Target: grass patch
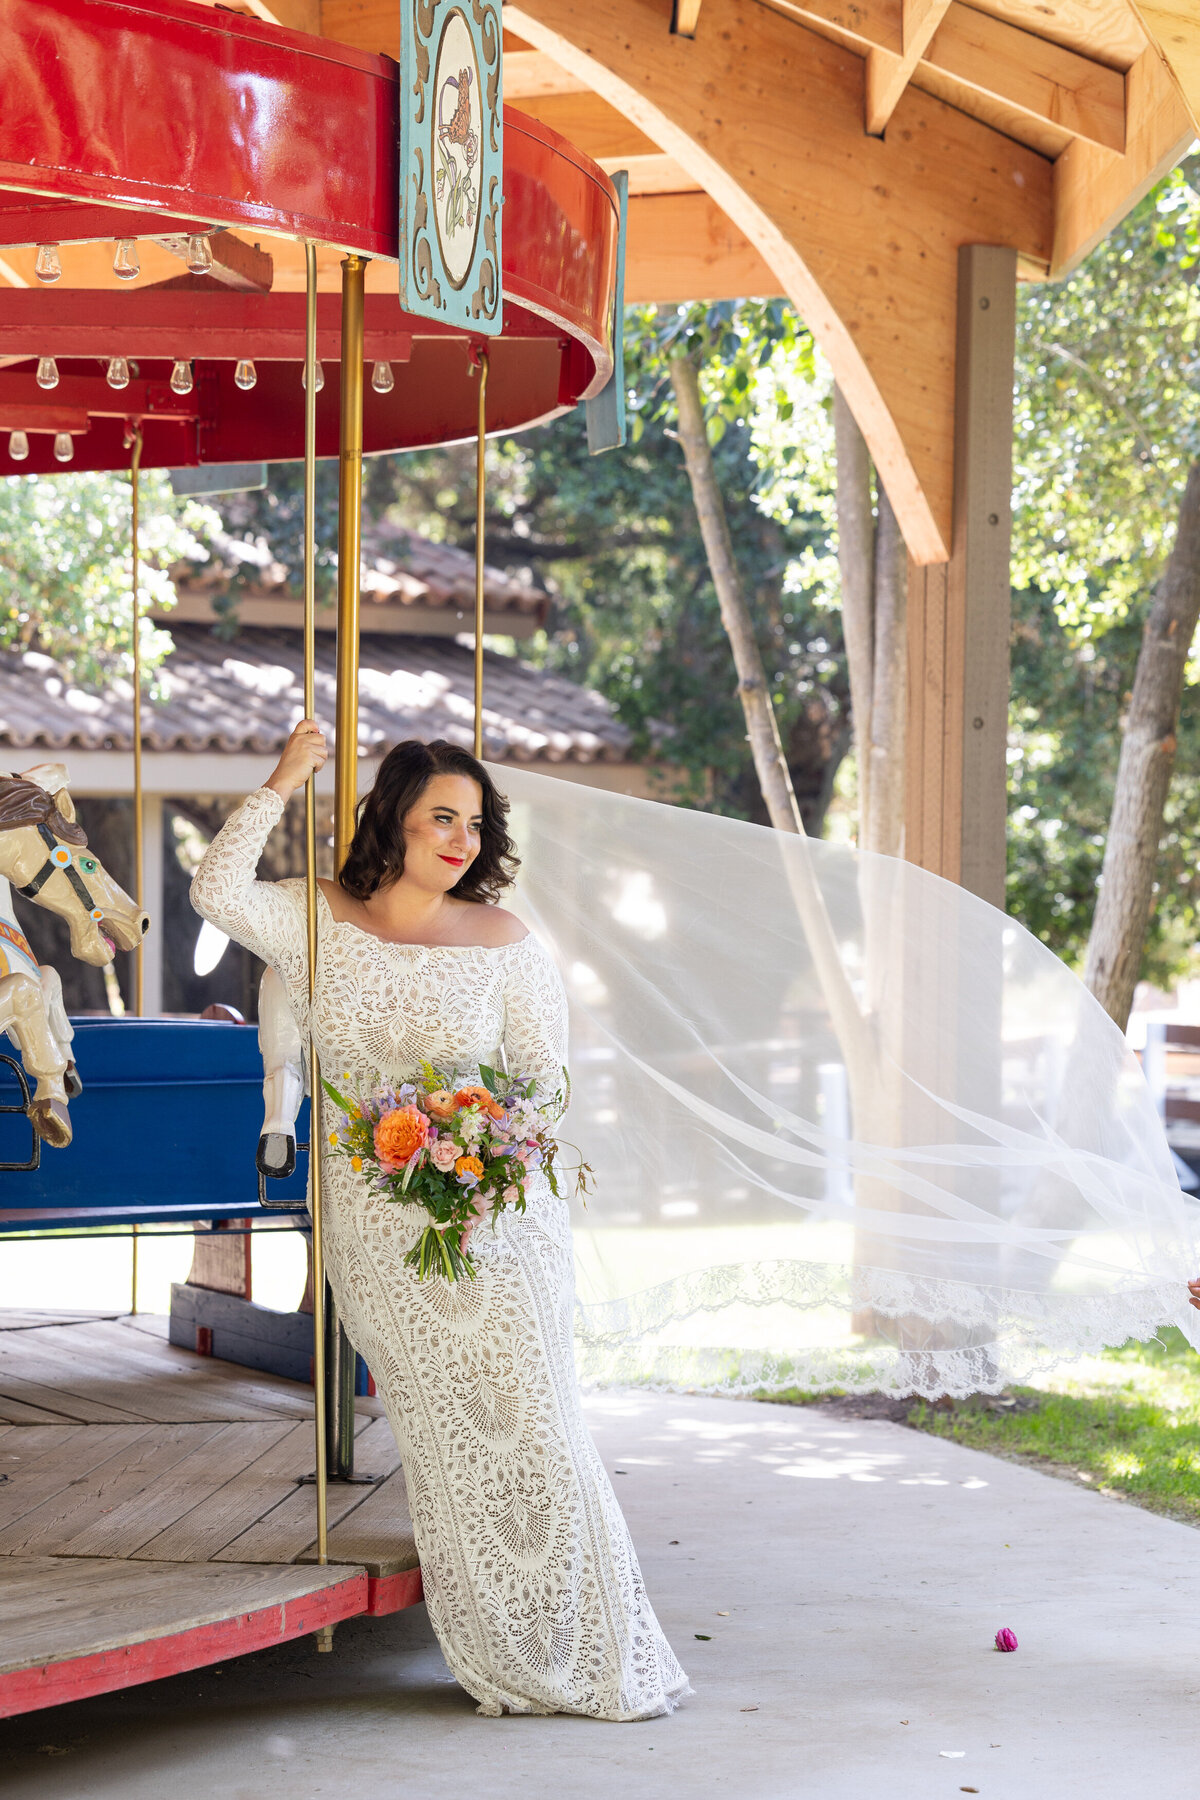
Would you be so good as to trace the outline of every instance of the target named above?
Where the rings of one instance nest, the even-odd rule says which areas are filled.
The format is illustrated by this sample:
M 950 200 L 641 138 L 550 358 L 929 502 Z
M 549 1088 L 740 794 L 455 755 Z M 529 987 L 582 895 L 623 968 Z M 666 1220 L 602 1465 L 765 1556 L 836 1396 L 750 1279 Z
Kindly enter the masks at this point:
M 1133 1343 L 1073 1366 L 1070 1376 L 1051 1377 L 1036 1387 L 1013 1387 L 1003 1395 L 939 1406 L 917 1401 L 883 1401 L 873 1415 L 897 1418 L 917 1429 L 1056 1474 L 1200 1527 L 1200 1358 L 1178 1331 L 1169 1330 L 1149 1344 Z M 855 1416 L 872 1416 L 868 1397 L 829 1403 L 854 1409 Z M 791 1390 L 770 1398 L 803 1402 L 809 1398 Z

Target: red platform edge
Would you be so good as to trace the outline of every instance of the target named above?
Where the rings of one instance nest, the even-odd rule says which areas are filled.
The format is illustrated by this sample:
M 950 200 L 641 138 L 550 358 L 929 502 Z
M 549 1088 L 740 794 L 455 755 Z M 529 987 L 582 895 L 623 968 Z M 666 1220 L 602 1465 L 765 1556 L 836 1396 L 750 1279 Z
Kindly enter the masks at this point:
M 413 1601 L 400 1601 L 374 1608 L 370 1601 L 371 1579 L 363 1571 L 310 1595 L 135 1644 L 0 1675 L 0 1717 L 9 1717 L 138 1685 L 213 1664 L 300 1637 L 365 1612 L 394 1610 Z M 416 1578 L 420 1586 L 418 1570 L 401 1576 L 386 1578 L 379 1587 Z
M 368 1597 L 365 1611 L 372 1616 L 383 1616 L 419 1604 L 423 1599 L 422 1575 L 419 1567 L 382 1577 L 368 1576 Z

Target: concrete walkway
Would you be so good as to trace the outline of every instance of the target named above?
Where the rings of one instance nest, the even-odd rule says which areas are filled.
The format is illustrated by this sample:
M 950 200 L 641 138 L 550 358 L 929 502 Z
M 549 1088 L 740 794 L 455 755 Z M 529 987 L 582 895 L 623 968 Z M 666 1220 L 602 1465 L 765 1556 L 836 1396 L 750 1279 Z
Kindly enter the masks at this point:
M 819 1411 L 692 1398 L 607 1394 L 589 1402 L 594 1431 L 626 1509 L 654 1602 L 697 1691 L 674 1718 L 625 1727 L 566 1718 L 482 1720 L 446 1673 L 422 1610 L 340 1626 L 332 1657 L 294 1644 L 209 1671 L 10 1721 L 0 1729 L 9 1800 L 437 1800 L 681 1800 L 723 1794 L 734 1800 L 954 1800 L 963 1791 L 1001 1800 L 1192 1800 L 1200 1777 L 1200 1536 L 1188 1526 L 881 1421 L 842 1421 Z M 998 1626 L 1015 1629 L 1021 1650 L 1004 1656 L 991 1647 Z

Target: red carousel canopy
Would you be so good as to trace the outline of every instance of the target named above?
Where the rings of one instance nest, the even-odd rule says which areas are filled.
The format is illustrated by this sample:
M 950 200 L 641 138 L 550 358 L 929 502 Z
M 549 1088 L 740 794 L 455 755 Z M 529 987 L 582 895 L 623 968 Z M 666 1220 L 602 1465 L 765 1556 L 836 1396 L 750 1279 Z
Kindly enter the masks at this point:
M 392 264 L 397 260 L 397 69 L 393 61 L 241 17 L 168 0 L 5 0 L 0 13 L 0 246 L 62 245 L 65 276 L 51 285 L 0 288 L 0 474 L 56 470 L 54 435 L 70 435 L 76 469 L 127 467 L 129 425 L 143 427 L 143 467 L 292 458 L 302 449 L 304 301 L 297 287 L 298 239 Z M 488 429 L 501 432 L 547 419 L 599 391 L 611 373 L 611 314 L 617 239 L 617 199 L 604 173 L 552 130 L 505 109 L 504 333 L 489 342 Z M 392 291 L 367 292 L 366 359 L 390 366 L 393 387 L 365 395 L 364 450 L 369 454 L 473 436 L 477 400 L 471 335 L 407 316 Z M 219 252 L 219 273 L 101 287 L 72 285 L 70 246 L 133 238 L 174 250 L 201 236 Z M 335 295 L 322 294 L 318 303 L 318 352 L 327 382 L 318 399 L 318 455 L 337 452 L 339 308 Z M 115 390 L 104 375 L 112 356 L 131 363 L 129 385 Z M 192 391 L 174 393 L 168 381 L 177 361 L 192 364 Z M 274 261 L 250 248 L 223 235 L 248 231 L 266 240 Z M 245 392 L 233 382 L 237 359 L 255 363 L 255 385 Z M 7 453 L 7 432 L 27 433 L 29 456 L 15 462 Z M 41 357 L 56 360 L 58 384 L 41 387 L 34 372 Z

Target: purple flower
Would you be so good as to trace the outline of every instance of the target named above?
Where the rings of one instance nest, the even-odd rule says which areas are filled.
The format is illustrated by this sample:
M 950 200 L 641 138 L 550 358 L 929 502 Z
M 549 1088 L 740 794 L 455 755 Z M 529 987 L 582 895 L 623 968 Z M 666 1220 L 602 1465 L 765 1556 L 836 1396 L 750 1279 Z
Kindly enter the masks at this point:
M 472 1171 L 464 1171 L 457 1176 L 458 1183 L 469 1190 L 477 1188 L 479 1184 L 479 1179 Z

